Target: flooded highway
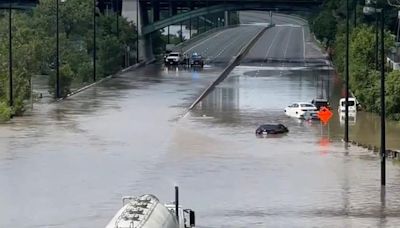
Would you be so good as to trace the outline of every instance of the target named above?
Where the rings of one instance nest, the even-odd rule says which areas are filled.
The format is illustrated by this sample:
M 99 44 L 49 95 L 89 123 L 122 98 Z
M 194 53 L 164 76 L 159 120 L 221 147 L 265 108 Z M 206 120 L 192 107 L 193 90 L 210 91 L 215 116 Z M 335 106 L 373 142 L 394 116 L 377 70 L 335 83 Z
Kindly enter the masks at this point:
M 342 130 L 336 115 L 331 123 L 325 126 L 316 121 L 306 122 L 284 116 L 283 108 L 295 101 L 309 101 L 319 95 L 336 97 L 341 84 L 327 66 L 322 54 L 317 52 L 306 29 L 291 21 L 297 19 L 275 16 L 282 24 L 267 31 L 230 76 L 190 112 L 184 116 L 186 109 L 222 70 L 221 66 L 209 65 L 202 71 L 190 71 L 179 68 L 166 69 L 159 65 L 151 65 L 122 75 L 58 103 L 36 105 L 33 113 L 0 126 L 0 183 L 0 227 L 103 227 L 121 206 L 121 196 L 154 193 L 162 202 L 173 201 L 173 185 L 180 185 L 182 206 L 195 209 L 198 227 L 400 227 L 400 166 L 388 161 L 387 168 L 388 177 L 386 193 L 383 201 L 379 181 L 380 175 L 379 158 L 365 150 L 355 147 L 345 148 L 340 140 Z M 232 46 L 239 50 L 238 45 L 255 34 L 260 27 L 237 28 L 197 46 L 199 52 L 205 49 L 201 47 L 214 45 L 207 55 L 224 61 L 233 55 Z M 254 131 L 261 123 L 284 123 L 291 131 L 286 135 L 264 138 L 255 137 Z M 236 40 L 227 41 L 236 34 Z

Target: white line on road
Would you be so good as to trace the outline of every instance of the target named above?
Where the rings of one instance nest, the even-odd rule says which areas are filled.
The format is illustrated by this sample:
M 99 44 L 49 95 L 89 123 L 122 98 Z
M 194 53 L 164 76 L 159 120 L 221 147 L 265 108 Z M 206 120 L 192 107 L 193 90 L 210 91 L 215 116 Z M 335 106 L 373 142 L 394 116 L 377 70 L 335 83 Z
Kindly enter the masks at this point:
M 267 50 L 266 54 L 264 58 L 264 62 L 266 60 L 271 49 L 275 41 L 279 34 L 283 29 L 281 29 L 276 33 L 275 34 L 275 35 L 268 49 Z
M 305 55 L 306 57 L 305 50 L 305 38 L 304 27 L 302 27 L 303 39 L 303 58 L 305 61 Z
M 195 48 L 208 41 L 209 40 L 214 38 L 218 36 L 222 33 L 227 31 L 229 30 L 225 30 L 223 31 L 222 31 L 218 33 L 213 36 L 208 38 L 197 44 L 186 50 L 185 53 L 186 53 Z
M 275 27 L 288 27 L 301 28 L 302 26 L 301 25 L 287 24 L 278 24 L 280 25 L 275 25 Z
M 286 46 L 284 53 L 283 59 L 286 59 L 287 52 L 289 45 L 293 30 L 294 29 L 290 29 L 290 30 Z M 283 61 L 282 66 L 285 67 L 285 62 L 284 63 Z M 282 71 L 280 71 L 280 75 L 282 75 Z
M 286 58 L 288 47 L 289 47 L 290 39 L 292 35 L 293 29 L 290 29 L 290 30 L 287 43 L 284 53 L 284 60 Z

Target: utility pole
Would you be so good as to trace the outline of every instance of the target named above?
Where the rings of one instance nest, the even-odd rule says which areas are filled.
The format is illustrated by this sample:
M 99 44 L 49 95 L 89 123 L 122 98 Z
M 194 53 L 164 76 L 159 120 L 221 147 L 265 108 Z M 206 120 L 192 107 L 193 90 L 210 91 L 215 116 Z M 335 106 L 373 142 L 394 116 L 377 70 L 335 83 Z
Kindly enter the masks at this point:
M 189 39 L 193 38 L 192 37 L 192 18 L 190 18 L 189 21 Z
M 57 99 L 61 97 L 60 79 L 59 68 L 59 0 L 56 0 L 56 97 Z
M 378 31 L 379 27 L 379 20 L 378 13 L 376 11 L 378 8 L 378 0 L 375 0 L 375 18 L 376 22 L 375 29 L 375 67 L 378 72 L 379 68 L 379 62 L 378 58 L 379 54 L 379 49 L 378 45 L 379 39 Z
M 12 57 L 12 1 L 10 0 L 9 3 L 9 105 L 11 108 L 14 104 L 13 99 L 13 77 L 12 72 L 13 68 Z
M 385 111 L 385 67 L 384 54 L 385 56 L 384 49 L 384 8 L 382 5 L 381 14 L 381 70 L 380 68 L 381 74 L 381 89 L 380 93 L 381 97 L 381 185 L 385 187 L 386 181 L 386 150 L 385 119 L 386 116 Z
M 346 66 L 345 79 L 346 83 L 345 106 L 345 135 L 344 140 L 346 144 L 346 146 L 349 141 L 349 110 L 348 106 L 349 98 L 349 0 L 346 0 Z
M 116 2 L 116 10 L 115 8 L 116 16 L 116 23 L 117 37 L 119 37 L 119 11 L 120 13 L 119 8 L 119 0 L 115 0 Z
M 136 31 L 137 29 L 136 33 L 137 37 L 136 42 L 136 58 L 138 64 L 139 62 L 139 7 L 140 3 L 139 5 L 139 0 L 136 0 Z
M 93 81 L 96 82 L 96 16 L 97 0 L 93 0 Z

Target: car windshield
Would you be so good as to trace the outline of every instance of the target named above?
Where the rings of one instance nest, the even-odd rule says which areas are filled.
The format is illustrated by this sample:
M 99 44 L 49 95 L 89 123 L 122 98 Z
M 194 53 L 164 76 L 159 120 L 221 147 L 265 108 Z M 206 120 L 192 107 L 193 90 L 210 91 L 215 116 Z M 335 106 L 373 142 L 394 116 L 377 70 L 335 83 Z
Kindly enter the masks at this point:
M 348 104 L 348 106 L 354 106 L 355 104 L 355 102 L 353 101 L 349 101 Z M 342 101 L 341 105 L 344 106 L 345 106 L 346 102 L 344 101 Z
M 328 103 L 329 102 L 322 101 L 318 101 L 314 103 L 317 105 L 327 105 Z
M 314 107 L 314 105 L 310 104 L 300 104 L 300 107 Z
M 168 56 L 170 56 L 175 57 L 180 55 L 177 53 L 173 53 Z

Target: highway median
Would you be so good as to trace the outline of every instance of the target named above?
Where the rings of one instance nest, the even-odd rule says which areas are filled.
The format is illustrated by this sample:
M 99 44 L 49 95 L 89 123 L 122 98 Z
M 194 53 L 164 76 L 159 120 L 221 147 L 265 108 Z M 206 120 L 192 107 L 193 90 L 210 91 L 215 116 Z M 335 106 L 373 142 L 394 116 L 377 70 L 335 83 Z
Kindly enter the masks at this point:
M 194 108 L 195 108 L 197 104 L 201 102 L 209 93 L 213 91 L 215 87 L 227 78 L 228 76 L 237 65 L 239 65 L 244 56 L 246 56 L 246 55 L 254 45 L 265 32 L 265 31 L 270 28 L 274 26 L 272 25 L 268 25 L 270 26 L 265 27 L 258 32 L 256 36 L 255 36 L 239 51 L 238 55 L 237 55 L 233 57 L 232 58 L 228 64 L 216 79 L 203 91 L 200 95 L 188 108 L 184 116 L 190 111 Z

